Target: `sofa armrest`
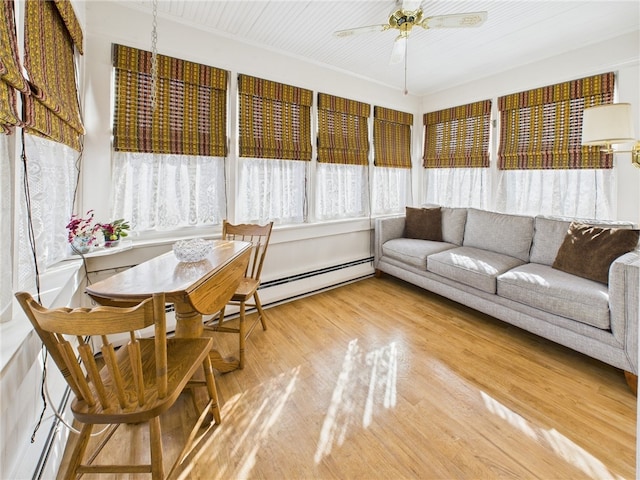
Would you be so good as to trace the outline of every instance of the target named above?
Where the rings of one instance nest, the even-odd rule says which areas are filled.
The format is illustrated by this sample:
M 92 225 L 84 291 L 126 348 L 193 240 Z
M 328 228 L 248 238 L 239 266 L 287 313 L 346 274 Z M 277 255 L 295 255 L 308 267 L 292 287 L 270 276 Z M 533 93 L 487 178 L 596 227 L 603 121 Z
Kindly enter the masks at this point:
M 376 267 L 382 255 L 382 245 L 389 240 L 402 237 L 404 233 L 405 223 L 405 215 L 400 216 L 379 218 L 375 219 L 374 245 L 374 265 Z
M 638 325 L 640 321 L 640 251 L 636 250 L 621 256 L 612 263 L 609 272 L 609 303 L 611 314 L 611 330 L 615 338 L 623 345 L 629 361 L 633 368 L 632 373 L 638 374 Z

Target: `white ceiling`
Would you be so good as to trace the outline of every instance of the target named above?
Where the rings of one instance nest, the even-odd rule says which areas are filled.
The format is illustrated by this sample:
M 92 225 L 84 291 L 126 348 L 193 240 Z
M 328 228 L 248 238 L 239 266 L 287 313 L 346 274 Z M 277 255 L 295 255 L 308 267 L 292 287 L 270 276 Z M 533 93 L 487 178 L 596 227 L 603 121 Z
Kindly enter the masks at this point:
M 415 26 L 409 37 L 408 50 L 407 81 L 409 92 L 418 95 L 430 94 L 446 88 L 579 48 L 640 29 L 640 0 L 567 1 L 559 0 L 504 0 L 490 1 L 422 0 L 422 6 L 425 16 L 482 11 L 488 12 L 488 20 L 478 28 L 424 29 Z M 256 0 L 158 0 L 158 16 L 169 18 L 231 38 L 343 71 L 399 89 L 404 88 L 404 64 L 389 65 L 389 56 L 398 31 L 373 32 L 341 38 L 332 35 L 337 30 L 387 23 L 390 13 L 398 7 L 395 1 L 361 0 Z M 123 0 L 127 5 L 146 10 L 151 10 L 151 0 Z

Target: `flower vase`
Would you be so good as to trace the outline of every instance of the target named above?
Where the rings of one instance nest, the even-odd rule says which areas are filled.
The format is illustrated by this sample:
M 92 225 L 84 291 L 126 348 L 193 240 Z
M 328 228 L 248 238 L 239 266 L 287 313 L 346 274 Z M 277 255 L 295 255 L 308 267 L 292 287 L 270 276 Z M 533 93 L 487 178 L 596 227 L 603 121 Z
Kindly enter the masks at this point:
M 93 239 L 93 235 L 78 235 L 73 238 L 71 245 L 73 253 L 78 254 L 84 254 L 88 253 L 91 249 L 91 244 Z
M 114 239 L 113 240 L 105 236 L 104 247 L 107 248 L 114 247 L 118 246 L 120 240 L 120 236 L 118 236 Z

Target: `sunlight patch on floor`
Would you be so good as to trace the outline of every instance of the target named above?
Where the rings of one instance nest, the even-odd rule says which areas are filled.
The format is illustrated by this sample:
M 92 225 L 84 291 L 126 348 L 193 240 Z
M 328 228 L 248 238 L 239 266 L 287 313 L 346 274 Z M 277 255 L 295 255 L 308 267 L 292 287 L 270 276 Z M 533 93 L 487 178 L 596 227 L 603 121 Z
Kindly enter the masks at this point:
M 608 479 L 623 480 L 621 476 L 613 475 L 603 463 L 584 449 L 554 429 L 545 430 L 532 425 L 525 419 L 485 393 L 480 392 L 482 398 L 487 409 L 492 413 L 503 419 L 528 437 L 549 448 L 566 461 L 582 471 L 588 477 L 594 479 Z
M 270 430 L 281 419 L 284 408 L 295 389 L 299 376 L 301 367 L 299 366 L 289 372 L 269 381 L 267 386 L 262 385 L 233 396 L 225 402 L 221 410 L 222 424 L 218 426 L 206 443 L 201 448 L 197 456 L 192 460 L 191 465 L 195 465 L 200 457 L 211 454 L 218 444 L 232 446 L 229 453 L 229 459 L 224 468 L 210 473 L 210 479 L 222 479 L 229 478 L 228 468 L 233 468 L 233 478 L 249 478 L 252 470 L 255 465 L 258 452 L 263 448 L 268 441 Z M 233 429 L 224 429 L 225 420 L 238 427 Z M 180 475 L 181 479 L 189 478 L 191 467 Z
M 356 426 L 356 421 L 362 411 L 362 425 L 365 429 L 371 425 L 375 410 L 381 406 L 386 409 L 395 407 L 397 399 L 397 383 L 398 351 L 396 343 L 392 342 L 385 346 L 366 352 L 360 346 L 356 338 L 349 342 L 327 412 L 322 427 L 314 459 L 317 464 L 332 451 L 333 445 L 342 445 L 351 425 Z

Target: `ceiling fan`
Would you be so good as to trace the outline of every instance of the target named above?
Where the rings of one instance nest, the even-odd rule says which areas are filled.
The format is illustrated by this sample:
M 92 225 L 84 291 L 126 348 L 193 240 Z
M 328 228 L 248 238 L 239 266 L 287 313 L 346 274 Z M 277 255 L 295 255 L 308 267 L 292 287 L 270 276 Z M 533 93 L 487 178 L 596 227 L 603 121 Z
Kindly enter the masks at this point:
M 487 18 L 487 12 L 485 11 L 425 17 L 421 6 L 422 0 L 396 0 L 397 7 L 392 11 L 387 24 L 358 27 L 344 30 L 335 31 L 334 35 L 338 37 L 346 37 L 356 34 L 374 32 L 381 32 L 393 29 L 398 30 L 399 34 L 396 38 L 391 54 L 390 63 L 395 64 L 400 63 L 405 58 L 407 39 L 413 27 L 420 27 L 424 29 L 441 28 L 460 28 L 477 27 L 483 24 Z

